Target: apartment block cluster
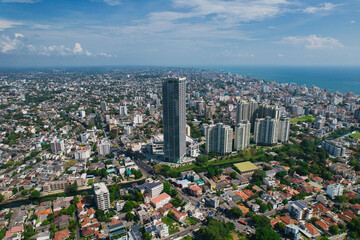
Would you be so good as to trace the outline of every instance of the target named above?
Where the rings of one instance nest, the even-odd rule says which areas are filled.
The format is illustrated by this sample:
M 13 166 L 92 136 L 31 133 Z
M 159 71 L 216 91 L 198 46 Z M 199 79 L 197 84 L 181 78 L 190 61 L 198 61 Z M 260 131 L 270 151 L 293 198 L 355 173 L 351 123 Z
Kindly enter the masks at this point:
M 206 152 L 209 153 L 214 152 L 222 155 L 231 153 L 233 151 L 239 151 L 242 149 L 246 149 L 250 147 L 250 139 L 251 133 L 253 133 L 254 142 L 258 145 L 270 146 L 289 141 L 290 125 L 290 118 L 285 116 L 286 112 L 282 113 L 278 107 L 265 104 L 258 104 L 255 100 L 247 101 L 240 100 L 237 104 L 235 132 L 231 126 L 221 123 L 205 126 L 206 146 Z

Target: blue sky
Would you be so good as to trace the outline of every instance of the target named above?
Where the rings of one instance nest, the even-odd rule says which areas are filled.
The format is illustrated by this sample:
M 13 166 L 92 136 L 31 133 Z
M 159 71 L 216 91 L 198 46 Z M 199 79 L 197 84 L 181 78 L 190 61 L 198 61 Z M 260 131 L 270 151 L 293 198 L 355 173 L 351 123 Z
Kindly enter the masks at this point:
M 360 0 L 305 0 L 149 0 L 145 1 L 135 0 L 74 0 L 70 1 L 58 0 L 0 0 L 0 66 L 74 66 L 97 65 L 311 65 L 360 65 Z

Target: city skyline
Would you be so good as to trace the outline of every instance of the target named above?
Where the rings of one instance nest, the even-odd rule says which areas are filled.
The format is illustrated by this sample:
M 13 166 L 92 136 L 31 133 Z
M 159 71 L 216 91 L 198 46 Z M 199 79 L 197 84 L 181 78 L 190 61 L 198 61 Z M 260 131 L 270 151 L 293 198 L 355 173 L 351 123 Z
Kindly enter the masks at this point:
M 251 1 L 242 0 L 224 1 L 218 0 L 190 1 L 186 0 L 160 1 L 134 1 L 98 0 L 69 2 L 65 1 L 15 0 L 1 0 L 0 5 L 0 67 L 47 66 L 96 66 L 119 65 L 172 65 L 176 66 L 211 65 L 359 65 L 360 49 L 357 42 L 360 33 L 357 29 L 360 21 L 358 12 L 360 1 L 309 1 L 305 3 L 291 0 Z

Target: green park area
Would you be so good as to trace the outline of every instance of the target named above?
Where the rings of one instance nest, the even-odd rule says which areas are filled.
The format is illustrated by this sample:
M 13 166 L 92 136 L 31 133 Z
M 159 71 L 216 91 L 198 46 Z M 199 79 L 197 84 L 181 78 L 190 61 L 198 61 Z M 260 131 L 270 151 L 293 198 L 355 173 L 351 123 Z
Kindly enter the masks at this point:
M 301 117 L 291 118 L 291 123 L 294 124 L 295 124 L 299 122 L 312 122 L 316 120 L 317 119 L 313 116 L 303 116 Z
M 352 134 L 349 136 L 355 139 L 360 139 L 360 132 L 357 132 Z

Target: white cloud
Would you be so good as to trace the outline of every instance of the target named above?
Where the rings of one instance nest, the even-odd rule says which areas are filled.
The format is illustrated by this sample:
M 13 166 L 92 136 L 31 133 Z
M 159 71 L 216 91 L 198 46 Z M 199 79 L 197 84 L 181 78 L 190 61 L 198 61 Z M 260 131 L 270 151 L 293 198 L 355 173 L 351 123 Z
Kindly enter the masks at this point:
M 3 53 L 5 54 L 10 52 L 16 49 L 23 47 L 24 44 L 22 40 L 23 36 L 22 34 L 16 33 L 14 36 L 14 38 L 9 37 L 11 36 L 3 35 L 0 39 L 0 45 L 1 53 Z
M 316 13 L 320 12 L 329 11 L 333 10 L 335 7 L 340 6 L 329 2 L 326 2 L 317 7 L 308 7 L 303 10 L 304 13 Z
M 278 43 L 289 43 L 291 44 L 303 46 L 308 49 L 328 49 L 343 48 L 344 46 L 342 43 L 335 39 L 330 37 L 319 37 L 315 35 L 311 35 L 307 36 L 293 36 L 285 37 Z
M 113 6 L 121 4 L 121 0 L 104 0 L 105 3 L 109 5 Z
M 100 52 L 102 53 L 98 53 L 95 55 L 106 57 L 112 57 L 112 55 L 110 54 L 104 53 Z
M 82 56 L 96 56 L 111 57 L 111 55 L 104 53 L 97 53 L 93 54 L 91 51 L 83 49 L 80 43 L 75 43 L 74 48 L 70 48 L 63 45 L 57 45 L 43 46 L 45 45 L 38 46 L 28 43 L 23 34 L 19 33 L 15 33 L 13 38 L 7 35 L 2 35 L 0 39 L 0 49 L 1 53 L 6 54 L 28 54 L 49 56 L 53 55 L 64 56 L 73 56 L 77 55 Z
M 350 23 L 353 24 L 357 22 L 355 20 L 351 20 Z
M 12 21 L 3 19 L 0 19 L 0 31 L 4 31 L 6 29 L 14 27 L 17 25 L 22 25 L 22 23 L 16 21 Z
M 75 46 L 73 50 L 73 52 L 76 56 L 76 54 L 81 55 L 83 52 L 83 50 L 80 44 L 81 43 L 75 43 Z

